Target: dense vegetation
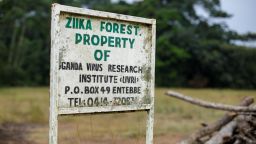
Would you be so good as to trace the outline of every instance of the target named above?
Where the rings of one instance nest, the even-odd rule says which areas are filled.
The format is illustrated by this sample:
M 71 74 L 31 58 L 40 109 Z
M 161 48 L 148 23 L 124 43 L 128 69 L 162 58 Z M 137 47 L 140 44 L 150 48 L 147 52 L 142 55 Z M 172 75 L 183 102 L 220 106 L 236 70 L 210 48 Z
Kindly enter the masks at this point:
M 243 88 L 256 88 L 256 49 L 239 46 L 232 43 L 236 40 L 240 40 L 244 41 L 251 40 L 256 38 L 255 34 L 249 34 L 241 35 L 231 30 L 224 24 L 209 23 L 207 19 L 198 15 L 195 10 L 195 6 L 200 6 L 204 8 L 212 18 L 227 18 L 231 16 L 220 9 L 220 5 L 219 0 L 147 0 L 130 4 L 123 2 L 115 3 L 111 3 L 107 0 L 82 0 L 78 1 L 60 0 L 54 0 L 58 3 L 101 10 L 157 19 L 157 36 L 156 77 L 156 82 L 157 86 L 174 86 L 197 87 L 220 87 Z M 21 0 L 2 0 L 0 3 L 0 23 L 1 27 L 0 32 L 0 86 L 31 85 L 48 85 L 49 81 L 50 19 L 50 10 L 52 1 L 48 0 Z

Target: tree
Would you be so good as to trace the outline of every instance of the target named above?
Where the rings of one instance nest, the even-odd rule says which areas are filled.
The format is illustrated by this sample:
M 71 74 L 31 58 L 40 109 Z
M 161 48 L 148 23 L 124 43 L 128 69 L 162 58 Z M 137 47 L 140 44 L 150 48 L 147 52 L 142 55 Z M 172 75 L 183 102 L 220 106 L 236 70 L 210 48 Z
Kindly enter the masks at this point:
M 1 38 L 0 45 L 1 52 L 0 73 L 1 76 L 0 85 L 32 85 L 45 84 L 48 82 L 49 60 L 49 31 L 50 27 L 49 13 L 50 13 L 49 9 L 50 3 L 44 0 L 36 1 L 31 2 L 30 0 L 19 1 L 15 0 L 3 0 L 0 4 L 0 13 L 1 17 L 0 22 L 1 26 L 0 33 Z
M 204 17 L 200 17 L 196 12 L 196 6 L 202 7 L 213 18 L 230 18 L 229 14 L 221 10 L 219 0 L 146 0 L 129 4 L 124 1 L 117 3 L 113 3 L 109 0 L 72 0 L 55 0 L 52 2 L 74 6 L 137 16 L 157 19 L 156 66 L 156 84 L 159 86 L 181 86 L 204 87 L 223 87 L 246 88 L 256 88 L 256 74 L 255 64 L 256 58 L 256 49 L 251 49 L 233 44 L 234 39 L 244 41 L 256 39 L 256 34 L 250 33 L 242 35 L 228 29 L 227 25 L 221 24 L 211 24 Z M 21 1 L 15 0 L 4 0 L 0 2 L 0 22 L 1 26 L 0 33 L 0 77 L 0 85 L 47 85 L 49 78 L 50 22 L 50 9 L 52 1 L 48 0 L 40 0 L 36 1 L 26 0 Z
M 155 18 L 157 21 L 157 45 L 156 68 L 156 83 L 160 86 L 186 86 L 203 87 L 208 86 L 215 87 L 219 87 L 223 86 L 228 87 L 241 87 L 228 80 L 227 77 L 234 76 L 232 72 L 225 69 L 229 64 L 238 61 L 230 61 L 225 54 L 230 52 L 230 49 L 234 49 L 236 53 L 238 48 L 242 51 L 256 51 L 245 48 L 239 48 L 231 42 L 235 40 L 245 40 L 255 39 L 255 34 L 240 35 L 237 33 L 228 29 L 226 25 L 220 24 L 209 24 L 208 20 L 197 15 L 195 6 L 200 6 L 204 8 L 212 18 L 230 18 L 229 14 L 221 10 L 219 0 L 157 0 L 159 1 L 151 0 L 146 0 L 130 5 L 122 1 L 116 5 L 111 4 L 102 6 L 103 5 L 95 5 L 93 8 L 101 10 L 151 18 Z M 227 50 L 225 47 L 232 47 Z M 247 87 L 245 83 L 243 87 Z M 242 80 L 247 82 L 247 79 Z M 220 78 L 219 75 L 223 75 Z

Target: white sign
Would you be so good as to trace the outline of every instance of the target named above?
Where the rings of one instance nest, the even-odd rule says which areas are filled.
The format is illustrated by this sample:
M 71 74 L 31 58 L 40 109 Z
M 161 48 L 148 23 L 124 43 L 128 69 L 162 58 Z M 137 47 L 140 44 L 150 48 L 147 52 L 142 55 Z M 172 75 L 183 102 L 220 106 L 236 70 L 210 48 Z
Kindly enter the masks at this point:
M 50 104 L 50 123 L 57 120 L 57 115 L 68 114 L 85 113 L 108 112 L 123 111 L 146 110 L 149 112 L 149 124 L 153 122 L 154 90 L 155 49 L 155 20 L 117 14 L 72 7 L 57 4 L 53 4 L 52 11 L 52 25 L 51 40 L 52 44 L 51 51 L 51 82 L 50 95 L 51 99 Z M 50 124 L 50 143 L 55 144 L 57 133 L 57 124 Z M 148 128 L 149 131 L 153 129 L 153 123 Z M 152 133 L 148 132 L 148 137 L 152 137 Z M 152 140 L 147 141 L 151 144 Z

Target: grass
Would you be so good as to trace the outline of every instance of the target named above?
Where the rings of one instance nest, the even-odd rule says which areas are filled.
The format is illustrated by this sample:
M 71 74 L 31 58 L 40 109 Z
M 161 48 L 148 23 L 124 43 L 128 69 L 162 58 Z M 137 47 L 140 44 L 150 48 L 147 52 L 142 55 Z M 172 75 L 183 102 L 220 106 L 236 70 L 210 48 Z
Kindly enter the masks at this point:
M 103 139 L 111 141 L 110 143 L 117 143 L 121 139 L 132 139 L 136 142 L 131 143 L 143 143 L 145 135 L 146 117 L 146 112 L 135 112 L 133 113 L 123 113 L 96 115 L 70 116 L 63 116 L 59 117 L 59 139 L 62 144 L 76 143 L 79 144 L 86 140 L 92 140 Z M 32 124 L 36 125 L 29 136 L 29 139 L 39 144 L 43 144 L 48 143 L 48 123 L 49 101 L 48 88 L 44 87 L 37 88 L 0 88 L 0 123 L 8 122 Z M 155 119 L 155 123 L 154 134 L 156 138 L 165 135 L 177 135 L 184 136 L 190 133 L 196 129 L 200 128 L 200 123 L 205 122 L 211 122 L 217 119 L 223 114 L 223 112 L 214 110 L 204 109 L 164 95 L 164 93 L 169 89 L 161 88 L 156 88 Z M 241 90 L 219 89 L 183 89 L 175 88 L 174 90 L 181 93 L 209 101 L 215 102 L 219 102 L 227 104 L 237 104 L 245 96 L 256 96 L 256 90 Z
M 47 123 L 48 119 L 48 108 L 49 102 L 48 89 L 46 88 L 1 88 L 0 91 L 0 123 L 6 122 L 23 123 Z

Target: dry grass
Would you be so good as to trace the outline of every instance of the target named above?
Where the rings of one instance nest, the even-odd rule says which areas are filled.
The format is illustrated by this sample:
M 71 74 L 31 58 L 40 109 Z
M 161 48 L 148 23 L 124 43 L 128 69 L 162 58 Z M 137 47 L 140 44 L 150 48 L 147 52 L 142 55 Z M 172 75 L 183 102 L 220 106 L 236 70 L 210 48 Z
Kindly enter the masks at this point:
M 122 113 L 98 115 L 70 116 L 59 117 L 59 140 L 61 144 L 69 144 L 74 143 L 79 144 L 92 143 L 96 144 L 99 143 L 139 143 L 143 144 L 145 140 L 146 112 L 135 112 L 133 113 Z M 8 122 L 32 124 L 34 125 L 28 138 L 30 140 L 38 144 L 44 144 L 48 143 L 48 111 L 49 103 L 48 88 L 2 88 L 0 91 L 0 123 Z M 155 116 L 155 127 L 154 131 L 155 137 L 155 143 L 171 143 L 200 127 L 200 123 L 205 122 L 210 122 L 215 120 L 223 114 L 221 111 L 208 110 L 165 96 L 164 93 L 168 89 L 158 88 L 156 91 Z M 215 102 L 219 102 L 229 104 L 236 104 L 245 96 L 256 96 L 256 91 L 252 90 L 204 89 L 172 89 L 184 94 Z

